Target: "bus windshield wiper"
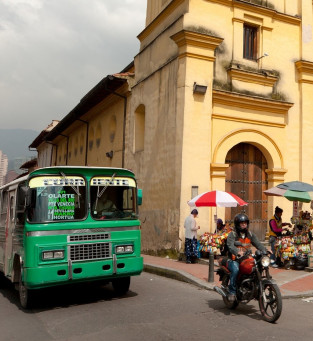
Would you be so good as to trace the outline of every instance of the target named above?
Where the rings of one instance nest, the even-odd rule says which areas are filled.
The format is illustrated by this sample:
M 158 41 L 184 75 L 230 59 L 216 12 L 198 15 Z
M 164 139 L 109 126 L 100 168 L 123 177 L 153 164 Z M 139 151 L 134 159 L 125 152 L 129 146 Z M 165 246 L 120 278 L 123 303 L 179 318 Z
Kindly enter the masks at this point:
M 68 185 L 73 189 L 78 196 L 82 195 L 80 194 L 79 191 L 78 187 L 77 189 L 68 181 Z M 61 175 L 65 181 L 68 180 L 65 174 L 62 172 L 60 172 Z
M 111 178 L 111 179 L 104 187 L 101 191 L 102 192 L 98 192 L 97 194 L 97 198 L 100 198 L 109 185 L 109 183 L 111 183 L 114 179 L 116 175 L 116 173 L 114 173 Z
M 116 173 L 113 173 L 113 174 L 110 181 L 107 183 L 101 191 L 100 193 L 99 190 L 99 185 L 98 187 L 98 191 L 95 203 L 95 210 L 97 209 L 98 203 L 98 199 L 102 196 L 104 192 L 107 188 L 109 185 L 109 183 L 113 181 L 116 175 Z

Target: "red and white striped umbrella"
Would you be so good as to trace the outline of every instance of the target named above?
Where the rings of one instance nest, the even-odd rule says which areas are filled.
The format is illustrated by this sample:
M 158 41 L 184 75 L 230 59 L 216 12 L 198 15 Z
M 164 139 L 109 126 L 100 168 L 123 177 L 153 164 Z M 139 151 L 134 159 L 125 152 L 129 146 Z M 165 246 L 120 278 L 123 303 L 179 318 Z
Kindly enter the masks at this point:
M 232 193 L 228 192 L 220 191 L 210 191 L 198 195 L 189 201 L 187 202 L 189 206 L 194 207 L 234 207 L 248 205 L 248 203 L 244 201 L 236 195 Z

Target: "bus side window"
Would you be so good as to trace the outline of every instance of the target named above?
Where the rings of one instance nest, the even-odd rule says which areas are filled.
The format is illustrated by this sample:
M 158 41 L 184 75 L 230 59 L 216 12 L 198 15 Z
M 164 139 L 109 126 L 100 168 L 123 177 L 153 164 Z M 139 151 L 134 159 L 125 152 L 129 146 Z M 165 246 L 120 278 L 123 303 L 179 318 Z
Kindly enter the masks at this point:
M 7 213 L 8 197 L 8 193 L 7 191 L 3 191 L 1 194 L 1 204 L 0 221 L 0 227 L 5 227 L 7 217 Z
M 13 193 L 10 197 L 10 219 L 12 223 L 14 220 L 14 203 L 15 197 Z
M 25 222 L 25 210 L 26 198 L 27 188 L 23 185 L 18 187 L 17 193 L 16 212 L 16 225 L 22 227 L 24 227 L 23 226 Z

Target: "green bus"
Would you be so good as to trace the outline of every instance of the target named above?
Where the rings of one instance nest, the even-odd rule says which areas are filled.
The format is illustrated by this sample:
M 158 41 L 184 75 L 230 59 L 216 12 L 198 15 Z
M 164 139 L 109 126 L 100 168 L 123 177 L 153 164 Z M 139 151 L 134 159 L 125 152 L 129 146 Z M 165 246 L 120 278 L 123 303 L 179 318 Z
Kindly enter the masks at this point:
M 142 200 L 142 191 L 138 189 L 134 174 L 130 170 L 118 168 L 57 166 L 38 169 L 1 187 L 0 196 L 0 275 L 9 279 L 19 291 L 20 304 L 24 308 L 30 308 L 37 289 L 66 284 L 100 280 L 106 282 L 111 282 L 114 289 L 118 294 L 124 294 L 129 290 L 131 276 L 138 275 L 143 271 L 143 259 L 140 254 L 141 246 L 141 228 L 138 216 L 138 207 Z

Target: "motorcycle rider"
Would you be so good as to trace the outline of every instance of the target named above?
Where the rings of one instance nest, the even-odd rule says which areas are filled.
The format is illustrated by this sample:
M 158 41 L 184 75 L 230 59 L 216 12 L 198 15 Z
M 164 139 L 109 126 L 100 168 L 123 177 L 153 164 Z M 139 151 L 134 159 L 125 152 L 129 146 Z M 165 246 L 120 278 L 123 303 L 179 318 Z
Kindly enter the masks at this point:
M 229 293 L 227 297 L 230 302 L 234 302 L 236 298 L 236 282 L 239 271 L 239 264 L 238 260 L 243 253 L 248 249 L 251 248 L 251 244 L 259 250 L 267 253 L 267 249 L 262 245 L 257 237 L 253 232 L 249 231 L 249 219 L 247 215 L 241 213 L 236 215 L 234 219 L 234 223 L 235 229 L 228 234 L 227 241 L 227 245 L 229 253 L 228 256 L 228 270 L 231 272 L 230 275 Z M 237 246 L 235 242 L 240 242 L 242 246 Z

